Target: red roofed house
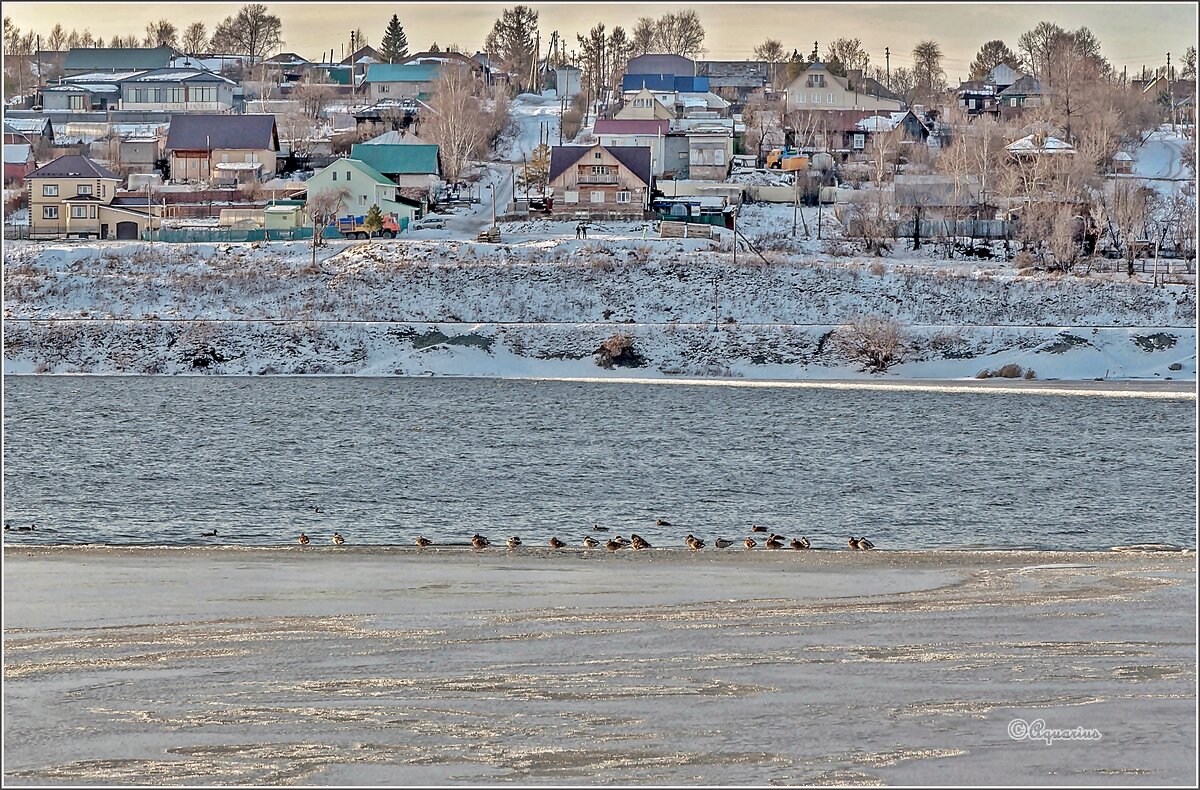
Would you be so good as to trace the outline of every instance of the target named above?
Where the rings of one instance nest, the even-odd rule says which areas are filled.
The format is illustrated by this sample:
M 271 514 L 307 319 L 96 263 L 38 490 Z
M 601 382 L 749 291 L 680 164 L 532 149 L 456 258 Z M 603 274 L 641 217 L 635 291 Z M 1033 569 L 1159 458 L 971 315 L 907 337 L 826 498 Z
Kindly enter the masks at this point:
M 597 144 L 592 146 L 558 146 L 552 147 L 549 180 L 553 193 L 551 208 L 552 215 L 570 215 L 580 212 L 633 217 L 642 217 L 648 206 L 653 179 L 651 168 L 651 150 L 647 147 L 605 146 Z
M 599 119 L 595 122 L 593 133 L 601 145 L 607 147 L 648 147 L 651 152 L 651 173 L 655 176 L 662 176 L 666 165 L 665 156 L 665 142 L 669 129 L 669 121 L 665 119 Z

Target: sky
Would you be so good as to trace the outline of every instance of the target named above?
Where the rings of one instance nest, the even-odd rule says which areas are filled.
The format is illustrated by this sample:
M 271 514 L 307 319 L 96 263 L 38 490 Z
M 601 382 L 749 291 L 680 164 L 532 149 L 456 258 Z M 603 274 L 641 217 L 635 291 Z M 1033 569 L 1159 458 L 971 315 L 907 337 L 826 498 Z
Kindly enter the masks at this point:
M 860 38 L 874 65 L 884 65 L 886 47 L 891 51 L 891 67 L 911 65 L 911 50 L 918 41 L 931 38 L 941 43 L 948 80 L 965 79 L 969 64 L 984 41 L 1000 38 L 1016 51 L 1019 35 L 1045 19 L 1070 30 L 1086 25 L 1099 39 L 1104 53 L 1118 70 L 1127 66 L 1131 72 L 1165 63 L 1168 51 L 1176 65 L 1187 47 L 1197 45 L 1197 9 L 1194 3 L 841 3 L 527 3 L 539 11 L 543 50 L 555 29 L 567 40 L 568 49 L 577 48 L 576 36 L 599 22 L 631 29 L 638 17 L 695 8 L 707 32 L 705 60 L 749 59 L 752 49 L 768 37 L 779 39 L 788 50 L 811 51 L 814 40 L 824 46 L 838 37 Z M 467 53 L 476 51 L 502 9 L 517 3 L 375 3 L 342 1 L 334 3 L 265 3 L 282 21 L 284 49 L 315 60 L 323 50 L 348 48 L 350 30 L 361 27 L 371 45 L 378 45 L 391 14 L 398 14 L 413 52 L 423 50 L 435 42 L 444 47 L 454 43 Z M 204 21 L 210 30 L 223 18 L 237 11 L 241 3 L 190 3 L 128 2 L 124 3 L 6 2 L 3 11 L 24 31 L 33 28 L 44 35 L 57 23 L 109 37 L 143 32 L 147 22 L 166 16 L 181 29 L 193 21 Z

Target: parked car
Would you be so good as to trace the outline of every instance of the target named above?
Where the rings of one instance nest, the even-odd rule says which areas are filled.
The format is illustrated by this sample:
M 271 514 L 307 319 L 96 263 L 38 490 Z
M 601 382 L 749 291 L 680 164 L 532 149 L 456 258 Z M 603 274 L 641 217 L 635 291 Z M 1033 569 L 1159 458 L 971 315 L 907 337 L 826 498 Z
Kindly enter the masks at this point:
M 443 229 L 445 226 L 445 220 L 440 217 L 428 216 L 414 222 L 411 226 L 414 229 Z

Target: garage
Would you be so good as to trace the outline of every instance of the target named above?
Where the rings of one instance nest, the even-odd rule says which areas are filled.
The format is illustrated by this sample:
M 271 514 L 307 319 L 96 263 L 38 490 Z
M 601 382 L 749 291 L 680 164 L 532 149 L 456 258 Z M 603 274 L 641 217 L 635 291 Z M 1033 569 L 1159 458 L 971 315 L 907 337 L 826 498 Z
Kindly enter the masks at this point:
M 136 240 L 138 237 L 138 223 L 131 221 L 121 221 L 116 224 L 116 238 L 119 240 Z

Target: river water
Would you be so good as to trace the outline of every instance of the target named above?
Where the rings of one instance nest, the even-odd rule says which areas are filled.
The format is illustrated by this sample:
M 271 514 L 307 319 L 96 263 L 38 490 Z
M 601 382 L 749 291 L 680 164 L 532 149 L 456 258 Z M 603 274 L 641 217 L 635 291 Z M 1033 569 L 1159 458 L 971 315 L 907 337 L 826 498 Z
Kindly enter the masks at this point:
M 683 534 L 741 539 L 755 523 L 789 536 L 806 534 L 816 547 L 843 548 L 848 535 L 868 535 L 880 549 L 972 546 L 1095 549 L 1140 542 L 1166 542 L 1195 547 L 1194 400 L 875 390 L 664 386 L 480 379 L 7 377 L 4 387 L 4 517 L 13 527 L 5 542 L 195 545 L 269 545 L 293 543 L 302 530 L 322 544 L 339 530 L 350 544 L 411 544 L 419 533 L 438 543 L 464 542 L 477 530 L 497 542 L 513 534 L 540 546 L 553 534 L 575 546 L 599 523 L 615 534 L 638 533 L 657 546 L 682 546 Z

